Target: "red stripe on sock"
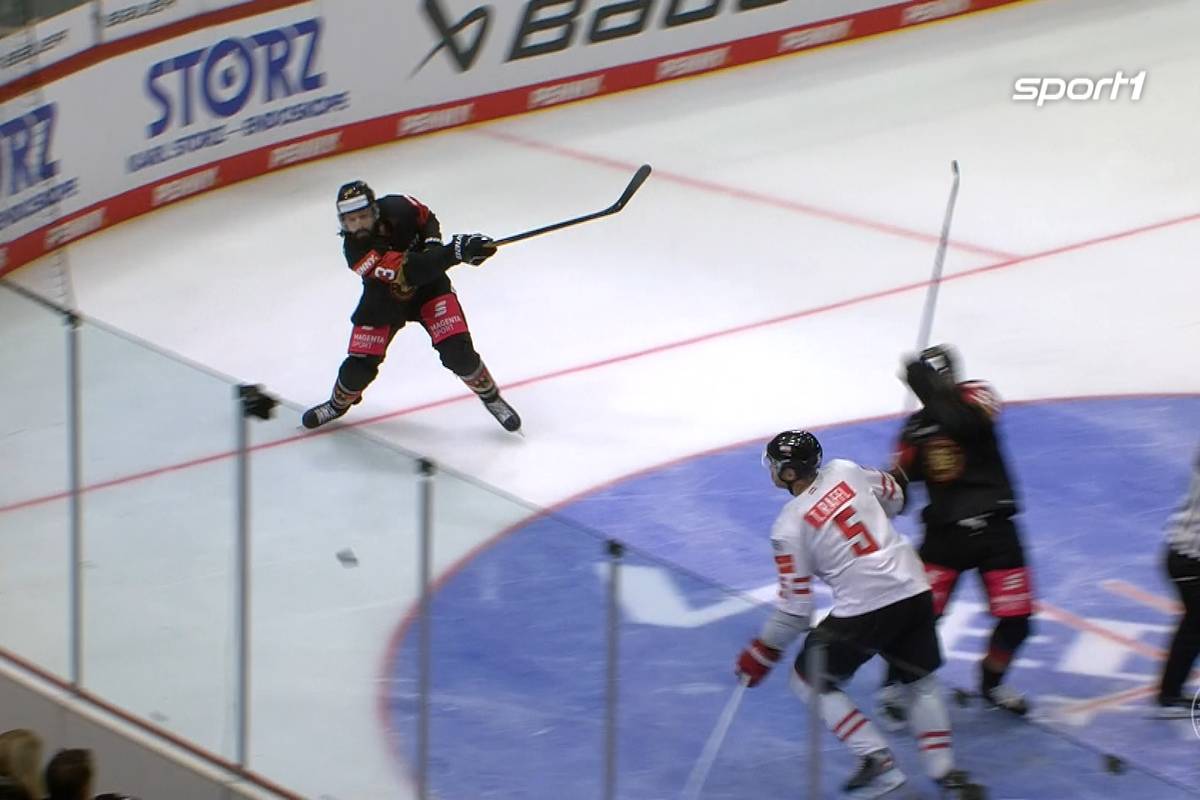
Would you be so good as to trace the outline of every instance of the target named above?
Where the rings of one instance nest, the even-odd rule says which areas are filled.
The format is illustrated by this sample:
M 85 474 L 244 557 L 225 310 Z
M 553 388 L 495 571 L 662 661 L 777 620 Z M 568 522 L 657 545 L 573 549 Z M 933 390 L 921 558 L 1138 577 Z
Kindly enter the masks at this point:
M 833 726 L 834 735 L 841 735 L 837 733 L 842 727 L 852 720 L 855 716 L 861 713 L 855 708 L 844 717 L 843 719 Z
M 839 737 L 843 741 L 847 740 L 864 725 L 868 722 L 867 718 L 861 715 L 859 721 L 847 731 L 844 735 Z

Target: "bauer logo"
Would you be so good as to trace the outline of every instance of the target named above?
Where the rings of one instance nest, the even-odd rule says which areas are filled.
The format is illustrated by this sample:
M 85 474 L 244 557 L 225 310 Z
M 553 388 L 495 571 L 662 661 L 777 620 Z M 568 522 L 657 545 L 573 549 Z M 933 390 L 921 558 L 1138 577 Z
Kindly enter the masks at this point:
M 731 15 L 784 5 L 793 0 L 682 0 L 615 0 L 603 4 L 574 0 L 527 0 L 517 14 L 516 28 L 502 33 L 505 63 L 566 51 L 575 46 L 590 46 L 637 36 L 648 30 L 681 28 L 718 22 Z M 427 27 L 432 30 L 436 42 L 414 67 L 414 75 L 441 54 L 445 54 L 445 61 L 456 71 L 465 72 L 473 68 L 489 41 L 494 18 L 492 5 L 478 5 L 472 0 L 421 0 Z
M 1135 102 L 1141 99 L 1147 75 L 1145 69 L 1129 78 L 1123 71 L 1118 70 L 1115 76 L 1096 79 L 1088 77 L 1065 78 L 1059 77 L 1022 77 L 1015 80 L 1012 100 L 1020 102 L 1032 102 L 1038 108 L 1051 102 L 1064 101 L 1084 102 L 1115 101 L 1122 99 L 1126 87 L 1130 88 L 1129 101 Z

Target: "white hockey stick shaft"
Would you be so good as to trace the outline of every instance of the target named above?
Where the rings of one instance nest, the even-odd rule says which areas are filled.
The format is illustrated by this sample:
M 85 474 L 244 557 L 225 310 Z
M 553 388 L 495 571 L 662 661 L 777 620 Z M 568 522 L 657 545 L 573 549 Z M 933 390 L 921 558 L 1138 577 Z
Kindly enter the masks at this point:
M 707 741 L 700 757 L 692 769 L 682 795 L 683 800 L 698 800 L 704 784 L 721 747 L 748 685 L 747 681 L 743 678 L 739 682 L 727 702 L 714 728 Z
M 932 275 L 927 291 L 916 344 L 916 353 L 925 350 L 929 345 L 934 314 L 936 307 L 950 232 L 960 184 L 960 172 L 958 163 L 955 159 L 951 164 L 953 178 L 952 185 L 944 216 L 942 229 L 935 257 Z M 906 396 L 904 411 L 910 413 L 915 406 L 915 397 L 910 391 Z
M 917 352 L 927 349 L 929 343 L 934 313 L 941 281 L 952 221 L 956 205 L 960 182 L 960 172 L 957 160 L 951 162 L 953 178 L 952 185 L 944 216 L 943 224 L 935 257 L 931 280 L 927 292 L 917 342 Z

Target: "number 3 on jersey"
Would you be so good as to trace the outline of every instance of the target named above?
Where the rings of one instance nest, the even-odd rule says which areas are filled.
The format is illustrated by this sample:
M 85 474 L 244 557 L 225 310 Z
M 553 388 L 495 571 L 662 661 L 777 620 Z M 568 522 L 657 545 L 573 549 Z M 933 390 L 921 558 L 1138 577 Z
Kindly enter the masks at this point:
M 856 556 L 864 556 L 878 551 L 879 547 L 867 528 L 861 521 L 851 521 L 856 509 L 848 505 L 834 516 L 833 520 L 843 535 L 851 544 L 852 550 Z

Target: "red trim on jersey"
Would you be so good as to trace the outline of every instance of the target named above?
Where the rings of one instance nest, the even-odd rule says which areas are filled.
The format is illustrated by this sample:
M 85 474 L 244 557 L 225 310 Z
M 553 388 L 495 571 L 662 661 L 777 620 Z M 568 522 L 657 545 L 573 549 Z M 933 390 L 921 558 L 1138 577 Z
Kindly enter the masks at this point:
M 794 573 L 795 569 L 794 562 L 794 557 L 791 555 L 778 555 L 774 557 L 778 571 L 782 574 L 789 574 Z
M 417 217 L 418 225 L 423 227 L 427 222 L 431 214 L 430 209 L 414 197 L 405 194 L 405 197 L 417 212 Z

